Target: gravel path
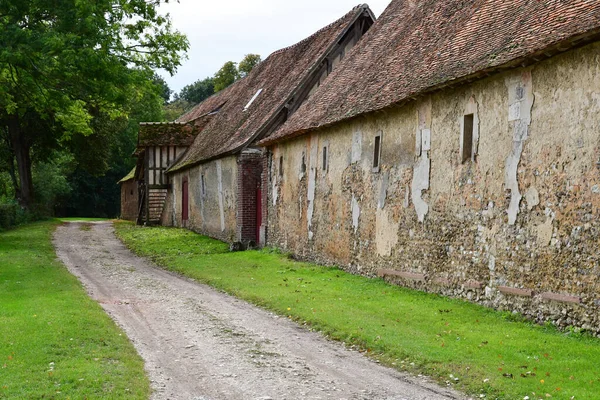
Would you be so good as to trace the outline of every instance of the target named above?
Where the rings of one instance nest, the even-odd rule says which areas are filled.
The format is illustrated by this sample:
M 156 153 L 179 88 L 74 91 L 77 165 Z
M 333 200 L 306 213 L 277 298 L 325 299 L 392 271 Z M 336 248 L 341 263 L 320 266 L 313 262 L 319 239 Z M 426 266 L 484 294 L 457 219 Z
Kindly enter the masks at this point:
M 404 375 L 370 361 L 357 352 L 349 351 L 340 344 L 332 342 L 291 322 L 198 283 L 160 269 L 147 260 L 134 256 L 115 236 L 111 223 L 94 223 L 91 230 L 81 229 L 81 223 L 69 223 L 58 228 L 53 239 L 57 254 L 73 274 L 81 280 L 90 294 L 125 331 L 144 360 L 154 390 L 153 399 L 213 400 L 354 399 L 424 400 L 463 399 L 461 395 L 418 378 Z

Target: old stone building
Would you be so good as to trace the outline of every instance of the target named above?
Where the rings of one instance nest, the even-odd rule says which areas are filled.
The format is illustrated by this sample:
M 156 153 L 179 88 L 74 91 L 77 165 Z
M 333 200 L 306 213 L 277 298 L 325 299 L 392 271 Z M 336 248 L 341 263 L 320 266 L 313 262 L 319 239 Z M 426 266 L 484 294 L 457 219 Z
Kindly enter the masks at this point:
M 372 276 L 379 275 L 402 285 L 468 299 L 498 308 L 519 311 L 539 321 L 553 320 L 560 325 L 574 325 L 600 332 L 600 60 L 600 1 L 469 0 L 460 2 L 427 0 L 394 0 L 349 56 L 282 127 L 259 143 L 266 148 L 267 168 L 263 193 L 267 213 L 263 219 L 268 244 L 288 250 L 306 259 L 338 265 L 351 272 Z
M 164 225 L 182 226 L 228 242 L 259 243 L 262 217 L 261 180 L 263 165 L 262 151 L 254 146 L 255 142 L 279 128 L 323 82 L 375 21 L 369 6 L 363 5 L 354 8 L 346 15 L 307 38 L 289 47 L 276 51 L 255 67 L 246 77 L 202 103 L 171 125 L 183 128 L 193 127 L 193 141 L 180 158 L 165 168 L 166 182 L 164 206 L 160 210 L 160 220 Z
M 139 203 L 138 196 L 138 187 L 137 182 L 135 179 L 135 167 L 129 174 L 119 181 L 119 184 L 121 188 L 121 207 L 120 218 L 126 220 L 133 221 L 137 220 Z

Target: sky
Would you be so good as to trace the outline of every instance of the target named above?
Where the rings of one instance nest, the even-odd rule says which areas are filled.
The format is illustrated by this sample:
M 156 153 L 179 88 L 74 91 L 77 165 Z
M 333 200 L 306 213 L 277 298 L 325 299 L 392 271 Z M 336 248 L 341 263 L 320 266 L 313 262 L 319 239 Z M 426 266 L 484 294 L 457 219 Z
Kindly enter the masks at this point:
M 227 61 L 239 62 L 248 53 L 258 54 L 264 59 L 274 51 L 291 45 L 309 36 L 319 29 L 340 18 L 360 3 L 356 0 L 213 0 L 209 1 L 197 0 L 172 0 L 167 4 L 163 4 L 160 9 L 162 14 L 169 13 L 175 29 L 187 35 L 191 47 L 187 53 L 188 59 L 184 61 L 172 78 L 167 72 L 160 72 L 174 92 L 178 92 L 186 85 L 213 75 Z M 375 15 L 379 16 L 391 0 L 370 0 L 368 3 Z

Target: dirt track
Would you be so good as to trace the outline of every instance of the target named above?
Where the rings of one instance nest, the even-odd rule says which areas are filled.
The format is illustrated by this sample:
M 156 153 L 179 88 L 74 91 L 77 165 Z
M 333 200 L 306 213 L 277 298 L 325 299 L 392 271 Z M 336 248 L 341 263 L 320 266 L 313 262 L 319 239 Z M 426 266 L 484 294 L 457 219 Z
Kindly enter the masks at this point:
M 340 344 L 328 341 L 318 334 L 306 330 L 287 320 L 202 285 L 155 267 L 149 261 L 136 257 L 115 238 L 111 223 L 92 223 L 92 230 L 82 230 L 80 223 L 70 223 L 57 228 L 54 241 L 58 256 L 83 283 L 90 294 L 125 331 L 144 360 L 154 390 L 153 399 L 243 400 L 347 399 L 432 400 L 465 398 L 460 395 L 417 378 L 406 376 L 368 360 L 358 353 L 347 350 Z

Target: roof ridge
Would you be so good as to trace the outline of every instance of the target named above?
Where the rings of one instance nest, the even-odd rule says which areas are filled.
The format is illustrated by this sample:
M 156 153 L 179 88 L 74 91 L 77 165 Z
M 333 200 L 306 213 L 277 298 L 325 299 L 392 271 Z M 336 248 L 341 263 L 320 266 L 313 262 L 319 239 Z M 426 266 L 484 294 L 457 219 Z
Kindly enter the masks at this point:
M 333 22 L 321 28 L 309 36 L 303 39 L 296 43 L 291 45 L 275 51 L 270 54 L 269 57 L 279 54 L 294 48 L 312 39 L 326 30 L 329 29 L 353 13 L 355 13 L 360 9 L 365 10 L 369 7 L 365 2 L 354 7 L 350 11 L 340 18 Z

